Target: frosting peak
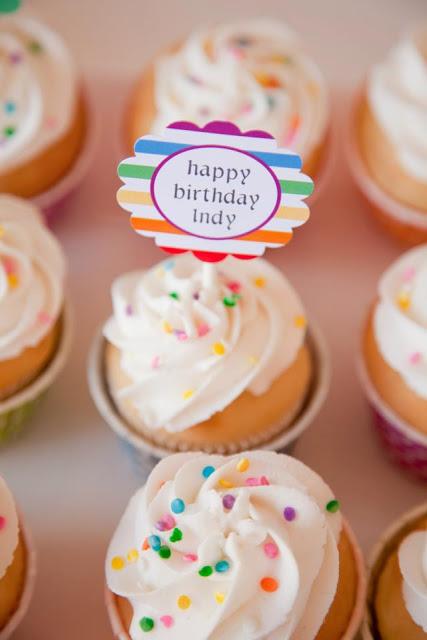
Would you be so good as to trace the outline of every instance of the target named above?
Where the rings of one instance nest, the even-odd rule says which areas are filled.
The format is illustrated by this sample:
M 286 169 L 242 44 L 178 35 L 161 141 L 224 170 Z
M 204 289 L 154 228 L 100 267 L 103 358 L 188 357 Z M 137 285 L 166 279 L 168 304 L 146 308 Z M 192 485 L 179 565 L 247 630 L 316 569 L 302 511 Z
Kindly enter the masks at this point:
M 18 544 L 18 519 L 13 498 L 4 480 L 0 476 L 0 580 L 12 562 L 15 550 Z
M 403 578 L 403 593 L 405 602 L 407 609 L 415 623 L 421 627 L 427 634 L 427 531 L 417 531 L 412 533 L 404 540 L 399 549 L 399 563 Z
M 151 630 L 153 639 L 164 640 L 191 637 L 195 640 L 226 640 L 239 637 L 249 640 L 314 640 L 334 598 L 338 579 L 339 559 L 337 546 L 341 528 L 341 517 L 330 489 L 317 475 L 300 462 L 285 455 L 257 451 L 231 457 L 211 456 L 195 453 L 170 456 L 159 463 L 148 479 L 147 483 L 132 499 L 111 542 L 106 561 L 107 583 L 112 592 L 130 600 L 134 613 L 130 631 L 132 640 L 143 640 L 145 631 Z

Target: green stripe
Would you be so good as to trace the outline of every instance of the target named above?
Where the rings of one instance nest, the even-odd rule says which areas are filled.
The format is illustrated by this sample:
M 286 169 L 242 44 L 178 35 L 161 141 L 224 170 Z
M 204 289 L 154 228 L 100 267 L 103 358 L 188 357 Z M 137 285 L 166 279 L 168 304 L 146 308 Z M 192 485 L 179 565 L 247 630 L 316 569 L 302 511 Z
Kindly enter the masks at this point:
M 155 171 L 155 167 L 136 165 L 138 164 L 120 164 L 118 170 L 118 175 L 121 177 L 137 178 L 144 179 L 150 179 Z
M 285 193 L 302 195 L 309 196 L 313 192 L 314 184 L 311 182 L 305 182 L 285 180 L 280 180 L 281 190 Z

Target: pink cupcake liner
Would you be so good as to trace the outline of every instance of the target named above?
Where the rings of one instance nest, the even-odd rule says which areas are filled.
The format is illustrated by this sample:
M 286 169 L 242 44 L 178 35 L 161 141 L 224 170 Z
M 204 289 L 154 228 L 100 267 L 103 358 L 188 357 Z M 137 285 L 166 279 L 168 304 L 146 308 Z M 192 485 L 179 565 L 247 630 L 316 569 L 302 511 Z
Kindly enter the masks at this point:
M 52 224 L 61 211 L 62 206 L 76 190 L 86 176 L 92 164 L 96 147 L 98 135 L 98 127 L 96 114 L 91 97 L 86 92 L 85 97 L 85 102 L 87 110 L 87 116 L 88 122 L 85 140 L 83 146 L 73 164 L 67 173 L 56 183 L 46 191 L 35 196 L 31 200 L 37 207 L 41 209 L 48 223 Z
M 19 513 L 20 527 L 23 535 L 26 551 L 26 558 L 27 562 L 24 588 L 21 597 L 20 602 L 18 607 L 3 629 L 0 632 L 0 640 L 8 640 L 14 634 L 27 612 L 33 595 L 37 569 L 36 553 L 34 547 L 32 537 L 29 530 Z
M 416 430 L 392 411 L 384 402 L 377 392 L 371 381 L 362 357 L 358 362 L 359 377 L 372 411 L 373 425 L 388 456 L 402 469 L 420 480 L 427 481 L 427 437 Z

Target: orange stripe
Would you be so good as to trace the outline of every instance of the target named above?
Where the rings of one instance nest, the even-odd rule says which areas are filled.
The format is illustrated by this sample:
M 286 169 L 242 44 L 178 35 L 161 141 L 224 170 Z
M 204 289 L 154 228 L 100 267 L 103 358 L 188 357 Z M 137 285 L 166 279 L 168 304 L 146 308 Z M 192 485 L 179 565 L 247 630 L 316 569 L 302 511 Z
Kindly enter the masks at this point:
M 131 218 L 131 226 L 136 230 L 143 230 L 166 233 L 178 234 L 182 234 L 184 233 L 169 223 L 165 220 L 155 220 L 140 218 Z
M 249 235 L 241 236 L 237 239 L 247 241 L 273 243 L 285 243 L 289 241 L 292 237 L 292 232 L 287 232 L 269 231 L 260 230 L 247 234 Z

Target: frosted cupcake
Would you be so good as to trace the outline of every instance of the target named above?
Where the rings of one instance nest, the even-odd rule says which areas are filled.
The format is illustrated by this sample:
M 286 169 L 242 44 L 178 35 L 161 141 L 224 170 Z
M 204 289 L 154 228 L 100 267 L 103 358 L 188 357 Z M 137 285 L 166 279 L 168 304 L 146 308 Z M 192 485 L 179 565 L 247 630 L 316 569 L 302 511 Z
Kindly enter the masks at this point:
M 26 197 L 33 197 L 45 192 L 69 172 L 81 152 L 86 132 L 86 109 L 82 95 L 81 83 L 70 53 L 60 37 L 42 24 L 23 15 L 2 16 L 0 26 L 0 68 L 2 79 L 0 94 L 1 105 L 0 114 L 0 191 Z
M 2 478 L 0 476 L 0 636 L 7 638 L 15 625 L 17 618 L 23 615 L 24 600 L 29 599 L 29 589 L 33 571 L 31 554 L 27 547 L 27 541 L 19 523 L 15 505 L 12 495 Z
M 373 204 L 377 214 L 387 229 L 402 241 L 413 244 L 427 240 L 427 24 L 403 37 L 382 62 L 375 65 L 368 75 L 365 89 L 356 113 L 356 136 L 360 158 L 372 184 L 362 179 L 361 185 Z
M 409 463 L 427 478 L 427 299 L 425 293 L 427 286 L 427 246 L 423 245 L 406 253 L 389 268 L 382 277 L 379 284 L 378 297 L 370 311 L 365 329 L 363 343 L 363 360 L 369 380 L 377 397 L 370 394 L 376 409 L 382 419 L 378 424 L 387 444 L 394 444 L 394 455 L 407 455 Z M 411 447 L 406 446 L 403 437 L 408 438 Z
M 376 550 L 369 585 L 367 617 L 363 636 L 367 640 L 393 640 L 397 639 L 412 640 L 426 640 L 427 636 L 427 504 L 408 514 L 407 514 L 388 531 Z
M 208 271 L 189 253 L 169 259 L 146 272 L 134 272 L 118 278 L 112 286 L 113 314 L 104 327 L 104 335 L 107 341 L 105 352 L 105 371 L 110 393 L 117 409 L 134 432 L 170 451 L 177 450 L 235 451 L 267 441 L 278 432 L 290 427 L 304 405 L 313 376 L 312 354 L 307 343 L 307 322 L 303 306 L 297 294 L 280 272 L 264 260 L 244 261 L 228 258 L 216 270 Z
M 240 638 L 244 640 L 272 640 L 276 638 L 294 640 L 334 640 L 354 638 L 359 625 L 364 595 L 363 565 L 353 536 L 341 517 L 339 503 L 320 477 L 299 461 L 282 454 L 255 451 L 232 457 L 210 456 L 198 453 L 180 454 L 168 457 L 157 465 L 142 488 L 132 498 L 110 544 L 106 561 L 109 615 L 117 638 L 139 640 L 150 630 L 150 637 L 162 639 L 191 636 L 196 640 Z
M 243 131 L 261 129 L 273 135 L 281 146 L 289 147 L 302 156 L 305 173 L 315 176 L 324 152 L 329 113 L 328 94 L 321 73 L 304 51 L 299 39 L 285 26 L 273 21 L 260 19 L 232 24 L 197 31 L 186 40 L 157 58 L 143 73 L 134 90 L 125 119 L 125 141 L 130 150 L 140 136 L 149 133 L 159 133 L 173 121 L 188 120 L 201 126 L 212 120 L 233 121 Z

